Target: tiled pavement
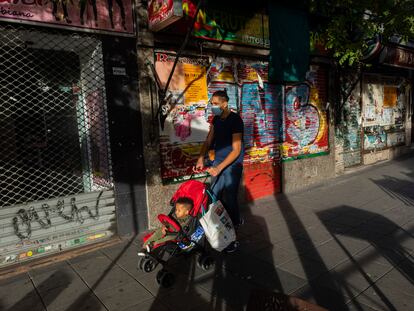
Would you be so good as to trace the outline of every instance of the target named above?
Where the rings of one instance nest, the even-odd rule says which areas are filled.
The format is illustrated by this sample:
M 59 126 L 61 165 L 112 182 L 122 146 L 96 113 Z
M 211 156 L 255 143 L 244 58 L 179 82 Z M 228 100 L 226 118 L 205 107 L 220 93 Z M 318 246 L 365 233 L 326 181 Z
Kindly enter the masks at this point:
M 197 267 L 193 258 L 180 258 L 170 268 L 176 275 L 176 284 L 170 289 L 160 288 L 155 279 L 156 272 L 146 274 L 136 269 L 139 239 L 125 241 L 119 244 L 52 265 L 46 266 L 12 278 L 0 281 L 0 310 L 63 310 L 70 311 L 93 310 L 243 310 L 253 289 L 264 289 L 281 292 L 303 298 L 332 310 L 414 310 L 414 157 L 407 157 L 400 160 L 382 164 L 338 178 L 325 184 L 297 194 L 265 199 L 243 208 L 246 223 L 239 231 L 241 246 L 240 251 L 234 254 L 216 254 L 216 266 L 208 273 Z

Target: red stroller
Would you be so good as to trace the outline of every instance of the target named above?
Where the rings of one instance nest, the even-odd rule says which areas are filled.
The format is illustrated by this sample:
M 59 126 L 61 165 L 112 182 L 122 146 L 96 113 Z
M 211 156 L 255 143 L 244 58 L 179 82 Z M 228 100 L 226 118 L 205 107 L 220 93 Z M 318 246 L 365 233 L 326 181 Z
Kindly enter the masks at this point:
M 168 215 L 159 215 L 157 219 L 167 227 L 169 232 L 177 235 L 174 239 L 167 242 L 153 245 L 150 250 L 139 254 L 141 258 L 137 267 L 147 273 L 152 272 L 159 263 L 164 267 L 158 272 L 156 277 L 158 284 L 164 287 L 170 287 L 174 282 L 174 275 L 166 269 L 169 260 L 175 256 L 192 252 L 197 252 L 199 255 L 197 263 L 203 270 L 208 270 L 214 262 L 213 258 L 206 253 L 206 241 L 203 229 L 198 220 L 206 210 L 209 202 L 208 190 L 206 184 L 193 180 L 189 180 L 181 185 L 172 197 L 171 201 L 172 209 Z M 183 228 L 171 217 L 175 211 L 174 204 L 181 197 L 191 198 L 194 203 L 193 207 L 190 211 L 191 218 L 188 224 Z M 148 240 L 154 232 L 152 232 L 144 237 L 144 242 Z

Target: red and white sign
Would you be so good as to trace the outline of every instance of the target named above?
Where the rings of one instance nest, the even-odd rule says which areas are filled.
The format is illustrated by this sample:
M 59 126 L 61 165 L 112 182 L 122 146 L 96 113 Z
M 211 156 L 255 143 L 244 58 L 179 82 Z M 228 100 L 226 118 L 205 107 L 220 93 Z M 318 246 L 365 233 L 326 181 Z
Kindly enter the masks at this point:
M 148 7 L 148 17 L 149 29 L 153 31 L 158 31 L 166 27 L 181 18 L 183 15 L 182 0 L 150 0 Z

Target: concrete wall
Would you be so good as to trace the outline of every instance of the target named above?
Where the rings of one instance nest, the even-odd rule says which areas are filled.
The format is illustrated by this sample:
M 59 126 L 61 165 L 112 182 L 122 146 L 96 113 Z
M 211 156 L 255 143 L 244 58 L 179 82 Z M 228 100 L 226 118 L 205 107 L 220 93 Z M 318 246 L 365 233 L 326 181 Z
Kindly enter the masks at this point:
M 319 156 L 311 158 L 300 159 L 292 161 L 282 162 L 282 192 L 289 193 L 300 191 L 314 184 L 321 183 L 327 179 L 335 177 L 335 158 L 334 129 L 332 124 L 329 125 L 329 141 L 330 151 L 329 155 Z
M 159 137 L 158 121 L 154 119 L 158 108 L 156 86 L 153 74 L 150 66 L 154 60 L 154 38 L 152 32 L 148 31 L 147 26 L 147 10 L 141 1 L 137 1 L 138 35 L 138 44 L 137 48 L 138 52 L 138 78 L 139 100 L 142 116 L 143 139 L 144 151 L 144 158 L 146 169 L 146 182 L 148 215 L 148 224 L 149 228 L 157 227 L 158 223 L 156 216 L 160 213 L 168 213 L 170 210 L 169 201 L 178 186 L 174 185 L 163 186 L 161 181 L 160 166 Z

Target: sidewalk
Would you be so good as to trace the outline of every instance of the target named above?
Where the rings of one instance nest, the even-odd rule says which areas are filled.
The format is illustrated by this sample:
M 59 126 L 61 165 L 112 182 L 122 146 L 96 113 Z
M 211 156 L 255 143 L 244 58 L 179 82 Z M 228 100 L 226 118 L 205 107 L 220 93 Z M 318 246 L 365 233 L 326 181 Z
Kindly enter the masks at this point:
M 8 279 L 0 281 L 0 310 L 63 310 L 70 311 L 93 310 L 242 310 L 246 306 L 251 292 L 256 289 L 265 289 L 282 292 L 299 297 L 332 310 L 414 310 L 414 156 L 388 162 L 338 178 L 325 185 L 292 195 L 265 199 L 243 209 L 246 223 L 240 230 L 241 250 L 234 254 L 217 254 L 214 271 L 206 272 L 197 267 L 192 258 L 182 258 L 171 268 L 176 274 L 176 284 L 170 289 L 159 288 L 155 278 L 156 271 L 148 274 L 136 269 L 137 259 L 136 253 L 140 243 L 138 239 L 124 242 L 56 264 L 32 270 L 27 273 Z

